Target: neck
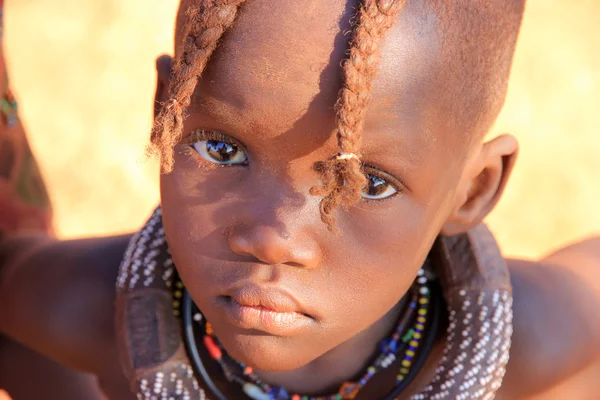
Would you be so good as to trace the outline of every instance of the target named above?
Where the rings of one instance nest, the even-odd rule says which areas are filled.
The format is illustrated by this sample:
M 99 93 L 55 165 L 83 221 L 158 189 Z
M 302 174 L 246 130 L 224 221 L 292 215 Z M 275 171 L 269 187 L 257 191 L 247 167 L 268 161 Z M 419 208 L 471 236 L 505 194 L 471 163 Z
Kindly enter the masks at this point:
M 381 341 L 385 339 L 395 327 L 399 317 L 400 312 L 403 308 L 407 300 L 404 298 L 378 321 L 365 330 L 306 365 L 295 370 L 282 372 L 260 371 L 254 371 L 265 381 L 272 385 L 286 388 L 289 393 L 300 393 L 310 395 L 328 394 L 337 391 L 344 382 L 353 380 L 367 368 L 373 357 L 379 353 Z

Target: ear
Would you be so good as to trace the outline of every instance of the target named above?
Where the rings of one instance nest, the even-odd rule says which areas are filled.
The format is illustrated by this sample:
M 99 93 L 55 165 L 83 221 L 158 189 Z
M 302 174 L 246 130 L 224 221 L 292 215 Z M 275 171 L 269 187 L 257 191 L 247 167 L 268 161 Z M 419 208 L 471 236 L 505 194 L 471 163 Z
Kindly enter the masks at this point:
M 470 158 L 465 167 L 460 183 L 454 210 L 444 225 L 441 232 L 444 235 L 454 235 L 463 233 L 480 224 L 483 220 L 495 206 L 500 198 L 515 164 L 518 152 L 518 144 L 515 138 L 509 135 L 502 135 L 482 145 L 478 151 Z
M 156 60 L 157 80 L 155 95 L 154 110 L 154 117 L 156 118 L 162 108 L 162 104 L 168 100 L 169 95 L 168 91 L 170 78 L 172 61 L 172 57 L 168 55 L 162 55 Z

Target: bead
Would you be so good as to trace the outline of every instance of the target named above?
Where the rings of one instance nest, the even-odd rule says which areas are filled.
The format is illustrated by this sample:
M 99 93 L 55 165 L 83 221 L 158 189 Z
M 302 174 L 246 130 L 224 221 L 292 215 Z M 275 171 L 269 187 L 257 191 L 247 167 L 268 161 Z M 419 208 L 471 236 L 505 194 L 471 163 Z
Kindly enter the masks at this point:
M 269 397 L 272 399 L 281 400 L 288 400 L 289 398 L 289 393 L 282 387 L 278 387 L 280 388 L 271 388 L 270 395 Z
M 269 396 L 257 386 L 253 384 L 249 383 L 245 383 L 243 386 L 243 390 L 246 395 L 251 398 L 255 400 L 271 400 Z
M 291 400 L 301 400 L 301 398 L 298 394 L 294 394 L 291 398 Z
M 408 341 L 413 337 L 414 331 L 413 329 L 409 329 L 404 336 L 403 335 L 402 341 L 406 343 Z
M 252 374 L 253 370 L 252 367 L 248 366 L 246 366 L 244 370 L 244 374 L 247 375 L 248 375 Z
M 356 384 L 352 382 L 345 382 L 340 388 L 338 394 L 342 396 L 341 398 L 346 399 L 351 399 L 355 398 L 359 391 L 361 387 L 361 386 Z
M 212 358 L 216 360 L 220 360 L 222 357 L 222 352 L 221 350 L 210 336 L 206 335 L 203 340 L 206 348 Z
M 211 324 L 207 322 L 205 326 L 205 330 L 207 335 L 211 335 L 214 334 L 214 331 Z

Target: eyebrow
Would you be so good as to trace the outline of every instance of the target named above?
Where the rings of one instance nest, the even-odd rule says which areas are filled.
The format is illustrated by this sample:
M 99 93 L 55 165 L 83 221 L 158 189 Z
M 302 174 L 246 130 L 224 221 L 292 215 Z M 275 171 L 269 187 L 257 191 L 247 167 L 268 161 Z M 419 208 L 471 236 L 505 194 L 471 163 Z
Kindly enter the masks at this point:
M 241 109 L 241 108 L 230 102 L 225 100 L 216 98 L 212 96 L 197 96 L 198 101 L 197 101 L 192 104 L 190 108 L 194 114 L 201 113 L 212 117 L 220 121 L 243 120 L 244 118 L 244 114 Z

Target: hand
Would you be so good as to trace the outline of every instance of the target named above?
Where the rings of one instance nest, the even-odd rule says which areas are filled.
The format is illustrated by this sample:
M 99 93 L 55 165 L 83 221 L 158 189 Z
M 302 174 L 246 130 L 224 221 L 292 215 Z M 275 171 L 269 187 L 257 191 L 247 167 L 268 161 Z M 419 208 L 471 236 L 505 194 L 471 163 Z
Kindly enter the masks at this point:
M 11 400 L 11 399 L 7 393 L 3 390 L 0 390 L 0 400 Z

